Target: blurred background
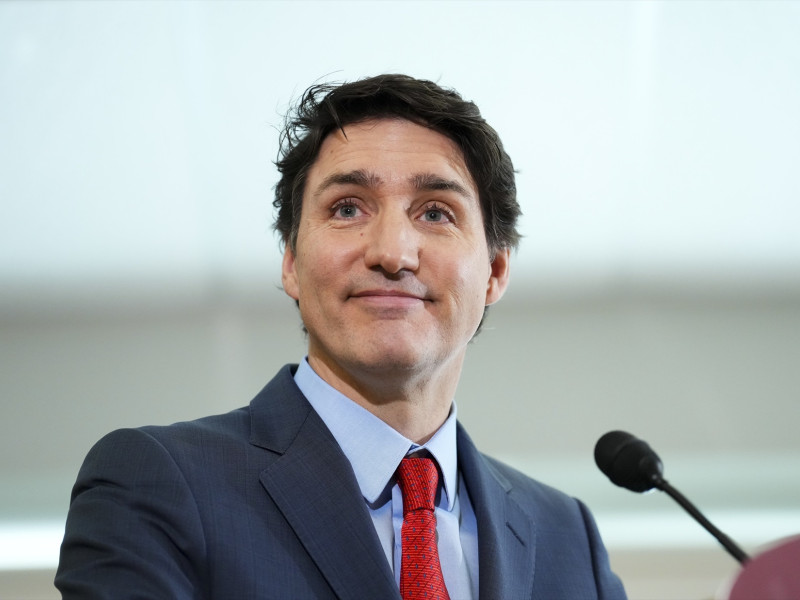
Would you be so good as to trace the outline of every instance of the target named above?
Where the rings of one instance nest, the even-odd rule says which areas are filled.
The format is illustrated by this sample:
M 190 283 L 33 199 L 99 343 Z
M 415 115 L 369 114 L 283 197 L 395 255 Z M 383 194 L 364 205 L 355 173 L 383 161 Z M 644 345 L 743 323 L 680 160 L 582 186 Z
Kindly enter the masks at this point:
M 712 599 L 738 567 L 707 533 L 662 494 L 637 495 L 614 486 L 593 466 L 593 444 L 606 430 L 625 429 L 649 441 L 665 462 L 665 476 L 750 553 L 800 530 L 800 39 L 800 2 L 410 2 L 4 2 L 0 3 L 0 593 L 1 598 L 49 598 L 70 490 L 84 455 L 99 437 L 114 428 L 189 419 L 245 405 L 282 364 L 303 358 L 304 343 L 294 305 L 280 292 L 280 252 L 271 227 L 278 131 L 286 108 L 309 84 L 397 71 L 434 80 L 476 102 L 503 139 L 517 169 L 525 239 L 514 260 L 512 288 L 474 341 L 458 393 L 459 416 L 482 449 L 584 500 L 591 507 L 631 599 Z

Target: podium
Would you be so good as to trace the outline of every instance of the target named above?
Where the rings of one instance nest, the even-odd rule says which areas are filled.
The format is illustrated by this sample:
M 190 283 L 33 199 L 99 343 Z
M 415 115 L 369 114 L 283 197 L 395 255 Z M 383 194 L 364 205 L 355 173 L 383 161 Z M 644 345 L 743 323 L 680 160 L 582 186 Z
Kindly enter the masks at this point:
M 733 579 L 729 586 L 722 590 L 719 600 L 800 600 L 800 535 L 780 541 L 747 561 Z

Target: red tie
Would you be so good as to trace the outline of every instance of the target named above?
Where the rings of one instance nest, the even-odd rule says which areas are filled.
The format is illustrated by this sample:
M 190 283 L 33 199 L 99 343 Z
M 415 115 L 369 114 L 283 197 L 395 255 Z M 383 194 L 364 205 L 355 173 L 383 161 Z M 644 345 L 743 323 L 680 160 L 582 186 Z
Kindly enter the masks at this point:
M 405 458 L 401 462 L 398 472 L 398 481 L 403 497 L 402 551 L 400 585 L 402 600 L 449 600 L 440 565 L 436 537 L 436 521 L 434 513 L 434 501 L 438 484 L 438 474 L 436 464 L 429 458 Z

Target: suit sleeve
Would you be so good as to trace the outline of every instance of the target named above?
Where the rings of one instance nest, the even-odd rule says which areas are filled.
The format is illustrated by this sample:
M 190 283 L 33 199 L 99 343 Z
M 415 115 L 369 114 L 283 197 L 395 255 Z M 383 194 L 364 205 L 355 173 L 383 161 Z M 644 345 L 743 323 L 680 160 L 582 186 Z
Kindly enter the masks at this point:
M 597 586 L 597 596 L 599 600 L 626 600 L 626 595 L 623 585 L 617 575 L 612 572 L 609 561 L 607 551 L 602 541 L 594 519 L 589 510 L 581 501 L 577 501 L 584 521 L 590 548 L 595 579 Z
M 55 583 L 65 599 L 186 599 L 203 597 L 200 574 L 204 572 L 205 547 L 202 526 L 196 504 L 181 470 L 161 443 L 142 430 L 120 430 L 110 434 L 98 442 L 87 455 L 73 490 Z

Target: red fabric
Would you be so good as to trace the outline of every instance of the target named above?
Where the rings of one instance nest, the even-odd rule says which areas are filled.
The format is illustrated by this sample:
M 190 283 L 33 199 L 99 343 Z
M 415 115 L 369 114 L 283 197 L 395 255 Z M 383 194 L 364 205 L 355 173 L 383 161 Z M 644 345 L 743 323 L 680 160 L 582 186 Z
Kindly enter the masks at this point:
M 400 590 L 403 600 L 449 600 L 440 565 L 436 537 L 436 521 L 434 513 L 434 501 L 438 484 L 438 472 L 435 464 L 430 458 L 407 458 L 402 460 L 398 473 L 398 481 L 403 497 L 402 554 L 400 584 Z

